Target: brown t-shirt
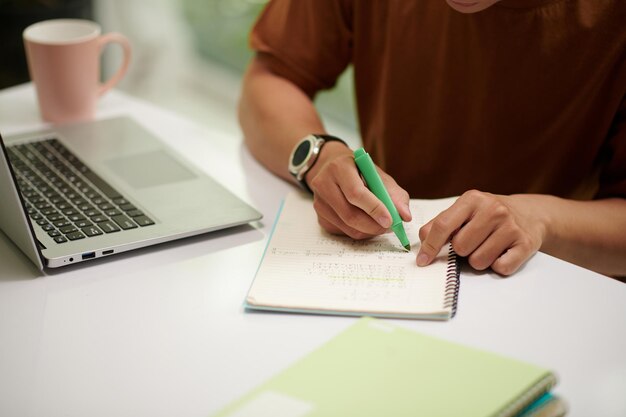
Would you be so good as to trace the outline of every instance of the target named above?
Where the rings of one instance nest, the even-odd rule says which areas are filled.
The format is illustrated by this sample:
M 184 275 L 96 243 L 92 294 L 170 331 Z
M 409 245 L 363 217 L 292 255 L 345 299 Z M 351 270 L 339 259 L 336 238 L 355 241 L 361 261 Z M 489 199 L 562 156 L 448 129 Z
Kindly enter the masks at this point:
M 353 64 L 359 123 L 364 145 L 375 161 L 415 198 L 429 198 L 458 195 L 471 188 L 500 194 L 523 193 L 543 193 L 584 200 L 612 196 L 626 197 L 626 0 L 503 0 L 483 12 L 462 15 L 440 0 L 271 0 L 250 34 L 252 48 L 267 55 L 272 71 L 292 81 L 312 97 L 320 90 L 331 88 L 348 65 Z

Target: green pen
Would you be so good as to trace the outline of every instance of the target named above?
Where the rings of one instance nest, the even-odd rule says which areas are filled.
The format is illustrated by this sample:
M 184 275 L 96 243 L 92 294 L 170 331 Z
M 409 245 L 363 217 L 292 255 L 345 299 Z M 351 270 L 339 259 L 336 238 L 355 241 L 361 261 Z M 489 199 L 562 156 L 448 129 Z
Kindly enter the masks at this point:
M 392 201 L 390 196 L 383 183 L 369 154 L 362 148 L 354 151 L 355 162 L 365 181 L 367 186 L 378 199 L 386 206 L 392 217 L 392 224 L 391 229 L 399 239 L 404 248 L 408 251 L 410 250 L 410 244 L 403 226 L 402 220 L 397 210 Z

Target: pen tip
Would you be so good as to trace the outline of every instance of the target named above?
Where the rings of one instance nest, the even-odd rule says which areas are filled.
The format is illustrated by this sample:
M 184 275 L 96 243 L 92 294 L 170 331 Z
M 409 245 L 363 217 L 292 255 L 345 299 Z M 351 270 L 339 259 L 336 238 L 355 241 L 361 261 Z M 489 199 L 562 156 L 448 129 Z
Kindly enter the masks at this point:
M 410 244 L 406 244 L 408 245 L 404 245 L 404 248 L 408 251 L 410 251 Z

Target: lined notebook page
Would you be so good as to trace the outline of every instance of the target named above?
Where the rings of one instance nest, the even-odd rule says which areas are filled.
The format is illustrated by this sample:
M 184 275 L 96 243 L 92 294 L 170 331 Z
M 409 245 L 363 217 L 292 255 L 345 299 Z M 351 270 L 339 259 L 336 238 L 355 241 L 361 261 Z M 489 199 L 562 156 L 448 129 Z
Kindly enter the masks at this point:
M 331 235 L 320 228 L 310 197 L 304 193 L 294 192 L 287 196 L 253 283 L 246 300 L 249 308 L 271 309 L 335 314 L 378 315 L 436 318 L 449 318 L 451 307 L 445 307 L 445 296 L 448 265 L 449 244 L 444 247 L 433 264 L 426 267 L 417 267 L 415 261 L 420 242 L 418 235 L 419 227 L 452 204 L 456 198 L 436 200 L 411 200 L 413 222 L 404 224 L 411 246 L 411 252 L 406 252 L 394 234 L 390 233 L 363 241 L 355 241 L 348 237 Z

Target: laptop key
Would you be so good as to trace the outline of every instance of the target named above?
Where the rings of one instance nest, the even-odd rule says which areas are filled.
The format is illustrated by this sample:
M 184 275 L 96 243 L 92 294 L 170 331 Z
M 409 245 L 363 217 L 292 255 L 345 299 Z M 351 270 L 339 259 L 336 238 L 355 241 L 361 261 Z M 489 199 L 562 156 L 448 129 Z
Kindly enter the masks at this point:
M 135 217 L 144 215 L 144 213 L 140 210 L 131 210 L 127 212 L 126 211 L 126 215 L 130 216 L 131 217 Z
M 123 211 L 127 212 L 126 211 L 136 210 L 136 207 L 133 205 L 129 203 L 129 204 L 120 205 L 120 207 Z
M 9 160 L 12 162 L 18 159 L 17 153 L 15 151 L 12 147 L 8 147 L 7 150 L 9 156 Z
M 112 233 L 120 231 L 120 229 L 116 224 L 111 221 L 108 220 L 103 222 L 98 223 L 98 226 L 106 233 Z
M 48 232 L 53 230 L 55 229 L 53 225 L 49 223 L 46 224 L 41 226 L 43 230 Z
M 103 204 L 107 202 L 107 200 L 102 197 L 102 196 L 98 194 L 93 198 L 91 198 L 93 204 L 98 205 Z
M 57 214 L 52 214 L 48 216 L 47 217 L 50 222 L 54 222 L 65 219 L 65 218 L 62 214 L 56 213 Z
M 94 224 L 87 220 L 81 220 L 79 221 L 75 221 L 74 224 L 79 228 L 84 228 L 92 226 Z
M 67 226 L 60 228 L 60 231 L 64 234 L 69 234 L 73 233 L 77 231 L 77 228 L 72 225 L 68 226 Z
M 57 230 L 51 230 L 53 231 L 49 231 L 48 234 L 49 236 L 54 238 L 55 237 L 59 236 L 62 234 Z
M 46 201 L 46 200 L 37 193 L 34 193 L 34 194 L 28 197 L 27 197 L 30 203 L 33 204 L 33 205 L 42 203 Z
M 84 194 L 86 195 L 91 194 L 96 192 L 91 187 L 86 184 L 81 187 L 80 186 L 80 191 Z
M 56 204 L 57 209 L 62 210 L 70 209 L 74 207 L 72 206 L 65 200 L 66 201 L 61 201 L 57 203 Z
M 125 198 L 121 197 L 119 198 L 115 198 L 114 197 L 113 202 L 118 205 L 129 204 L 129 203 Z
M 130 229 L 137 228 L 137 225 L 124 215 L 118 215 L 112 217 L 113 221 L 119 225 L 122 229 L 126 230 Z
M 64 236 L 60 235 L 58 236 L 56 236 L 53 238 L 56 243 L 63 243 L 67 242 L 67 240 Z
M 156 223 L 146 216 L 136 216 L 138 217 L 134 217 L 133 220 L 142 227 L 152 225 Z
M 101 212 L 95 209 L 87 209 L 89 210 L 85 210 L 84 213 L 87 217 L 101 216 L 102 214 Z
M 74 231 L 76 232 L 72 232 L 65 235 L 67 238 L 67 239 L 71 240 L 71 241 L 85 238 L 85 236 L 79 231 Z
M 68 220 L 63 217 L 62 218 L 56 221 L 54 221 L 54 225 L 59 228 L 70 226 L 71 224 Z
M 73 222 L 76 222 L 81 220 L 85 220 L 85 217 L 81 214 L 74 214 L 72 215 L 68 215 L 68 219 Z
M 84 212 L 96 209 L 91 205 L 86 203 L 78 206 L 79 209 Z
M 105 211 L 113 209 L 116 207 L 111 204 L 107 202 L 105 203 L 99 204 L 98 207 L 101 210 L 107 212 Z
M 98 223 L 106 221 L 110 220 L 109 219 L 109 218 L 103 215 L 98 215 L 94 216 L 91 216 L 90 218 L 92 222 Z
M 55 138 L 52 138 L 47 141 L 52 147 L 58 150 L 61 150 L 66 148 Z
M 100 235 L 104 234 L 103 233 L 98 227 L 94 226 L 89 226 L 81 229 L 84 234 L 90 237 Z
M 77 206 L 80 206 L 87 203 L 84 199 L 79 197 L 72 200 L 72 203 Z

